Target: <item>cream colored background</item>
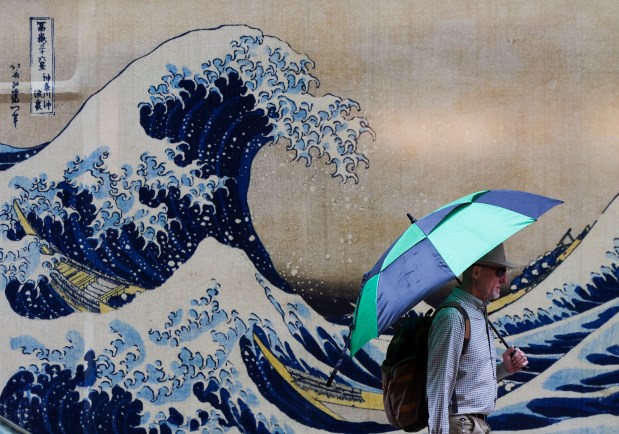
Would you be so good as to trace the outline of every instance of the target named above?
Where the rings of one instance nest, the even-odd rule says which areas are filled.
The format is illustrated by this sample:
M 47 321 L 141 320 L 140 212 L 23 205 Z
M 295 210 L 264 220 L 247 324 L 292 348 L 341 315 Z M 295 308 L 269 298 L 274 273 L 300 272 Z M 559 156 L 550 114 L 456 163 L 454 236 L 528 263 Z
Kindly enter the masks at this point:
M 570 226 L 575 234 L 595 220 L 619 190 L 619 2 L 609 1 L 258 1 L 2 1 L 0 24 L 0 143 L 29 147 L 54 138 L 90 96 L 118 74 L 131 61 L 151 51 L 162 42 L 186 31 L 234 23 L 246 24 L 285 41 L 315 62 L 314 75 L 322 82 L 315 94 L 331 93 L 358 101 L 377 138 L 363 137 L 359 148 L 370 158 L 371 168 L 359 171 L 359 184 L 343 184 L 330 178 L 329 169 L 320 162 L 309 168 L 292 162 L 282 143 L 262 150 L 253 166 L 250 200 L 254 224 L 280 272 L 311 299 L 328 296 L 356 294 L 361 277 L 407 224 L 406 211 L 420 217 L 446 202 L 476 190 L 488 188 L 515 188 L 559 198 L 567 202 L 507 243 L 512 260 L 522 265 L 555 245 Z M 55 19 L 57 105 L 55 117 L 30 117 L 28 112 L 29 16 L 49 16 Z M 13 128 L 9 102 L 11 64 L 21 63 L 21 108 L 18 128 Z M 101 128 L 117 128 L 121 121 L 111 101 L 109 116 L 101 121 Z

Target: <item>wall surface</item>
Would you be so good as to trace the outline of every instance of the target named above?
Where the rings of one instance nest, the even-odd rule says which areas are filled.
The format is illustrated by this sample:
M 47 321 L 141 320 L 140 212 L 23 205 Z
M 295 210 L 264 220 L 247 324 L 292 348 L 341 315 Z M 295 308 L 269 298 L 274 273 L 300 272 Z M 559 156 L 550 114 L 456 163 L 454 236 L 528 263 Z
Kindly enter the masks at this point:
M 1 1 L 0 32 L 0 242 L 2 336 L 0 340 L 0 415 L 33 432 L 387 432 L 380 394 L 380 366 L 390 336 L 375 338 L 341 368 L 334 391 L 323 387 L 346 338 L 362 277 L 410 224 L 407 213 L 419 218 L 464 195 L 487 189 L 523 190 L 565 202 L 505 242 L 509 258 L 516 264 L 502 298 L 491 304 L 493 322 L 530 356 L 532 369 L 500 383 L 497 407 L 489 422 L 497 432 L 612 432 L 617 423 L 619 251 L 619 170 L 619 4 L 612 1 L 483 1 L 261 1 Z M 421 313 L 446 293 L 452 282 L 414 308 Z

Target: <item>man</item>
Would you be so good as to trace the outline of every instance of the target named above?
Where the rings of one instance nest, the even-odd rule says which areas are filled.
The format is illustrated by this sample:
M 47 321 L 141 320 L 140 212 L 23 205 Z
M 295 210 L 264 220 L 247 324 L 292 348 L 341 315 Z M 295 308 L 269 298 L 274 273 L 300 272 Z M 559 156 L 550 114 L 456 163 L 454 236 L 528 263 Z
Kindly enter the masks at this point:
M 427 386 L 429 417 L 429 434 L 481 433 L 490 433 L 490 428 L 485 418 L 494 410 L 497 396 L 497 382 L 509 375 L 519 371 L 528 364 L 527 358 L 521 350 L 513 347 L 503 353 L 502 362 L 497 364 L 495 353 L 494 337 L 488 324 L 486 308 L 490 301 L 499 297 L 501 285 L 506 282 L 506 270 L 513 265 L 506 260 L 503 244 L 502 243 L 463 272 L 461 288 L 455 288 L 445 301 L 459 303 L 467 312 L 470 319 L 470 339 L 466 351 L 462 354 L 465 332 L 465 321 L 461 313 L 453 307 L 444 308 L 437 312 L 430 329 Z

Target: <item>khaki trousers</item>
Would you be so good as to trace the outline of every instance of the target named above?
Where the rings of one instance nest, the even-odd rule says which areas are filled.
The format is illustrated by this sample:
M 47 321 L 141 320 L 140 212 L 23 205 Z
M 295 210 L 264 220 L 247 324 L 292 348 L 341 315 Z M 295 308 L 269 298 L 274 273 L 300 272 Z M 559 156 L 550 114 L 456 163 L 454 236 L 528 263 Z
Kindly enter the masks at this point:
M 449 417 L 449 426 L 450 424 L 449 434 L 460 434 L 464 433 L 471 434 L 487 434 L 491 432 L 490 427 L 486 421 L 470 415 L 454 415 Z

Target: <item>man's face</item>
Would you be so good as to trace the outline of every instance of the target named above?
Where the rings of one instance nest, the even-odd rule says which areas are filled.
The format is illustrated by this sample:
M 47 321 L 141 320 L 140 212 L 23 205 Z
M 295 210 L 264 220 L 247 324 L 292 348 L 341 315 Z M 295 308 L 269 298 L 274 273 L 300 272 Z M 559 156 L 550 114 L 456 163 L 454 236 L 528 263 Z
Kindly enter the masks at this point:
M 480 265 L 476 265 L 476 272 L 475 286 L 477 294 L 476 295 L 480 300 L 485 301 L 493 300 L 499 298 L 501 287 L 507 280 L 505 267 Z

